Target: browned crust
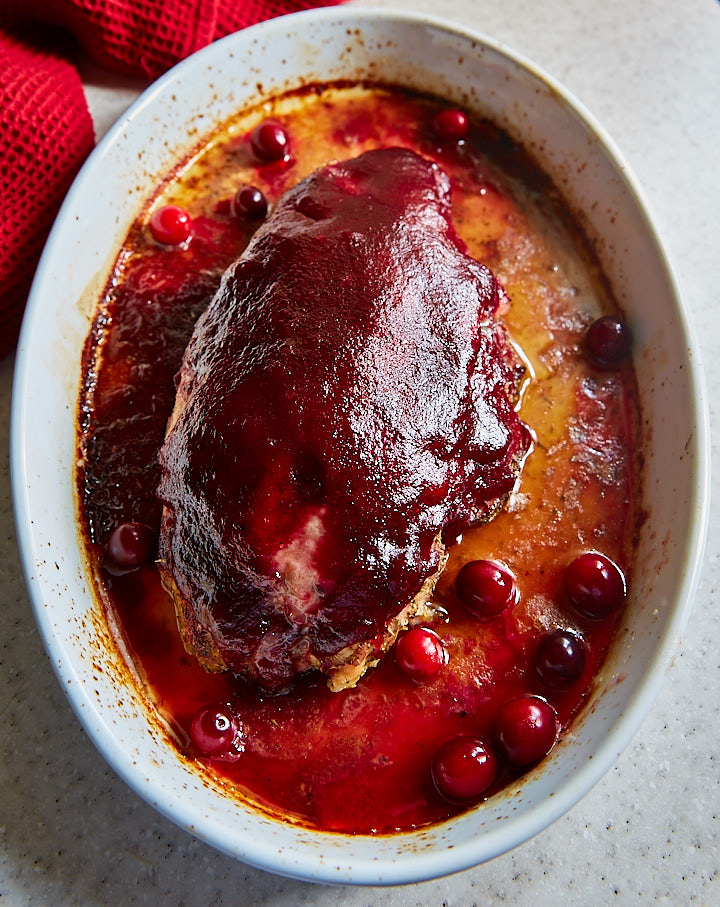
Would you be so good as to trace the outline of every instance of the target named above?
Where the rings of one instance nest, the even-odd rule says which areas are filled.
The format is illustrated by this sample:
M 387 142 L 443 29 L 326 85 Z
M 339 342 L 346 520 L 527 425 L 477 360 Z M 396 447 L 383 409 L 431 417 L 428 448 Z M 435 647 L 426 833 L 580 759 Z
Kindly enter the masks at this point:
M 315 656 L 309 653 L 304 670 L 316 669 L 327 675 L 327 686 L 334 692 L 354 687 L 367 670 L 375 666 L 392 645 L 400 632 L 414 622 L 431 622 L 437 619 L 439 609 L 429 601 L 447 561 L 447 555 L 438 534 L 433 545 L 440 555 L 440 562 L 437 570 L 425 580 L 420 590 L 413 598 L 388 624 L 382 637 L 347 646 L 324 664 Z M 179 632 L 186 651 L 198 660 L 202 667 L 209 673 L 218 673 L 228 669 L 213 634 L 213 618 L 208 612 L 203 620 L 192 605 L 186 601 L 173 577 L 171 567 L 162 561 L 158 563 L 162 584 L 173 602 Z M 164 520 L 168 518 L 168 512 L 166 507 L 163 513 Z
M 196 658 L 207 673 L 219 673 L 227 670 L 228 666 L 225 662 L 213 636 L 211 615 L 207 614 L 205 623 L 200 619 L 194 606 L 185 599 L 175 581 L 170 568 L 163 562 L 158 562 L 158 567 L 163 587 L 170 596 L 173 602 L 178 629 L 185 649 L 189 654 Z M 166 519 L 166 507 L 163 512 L 163 518 Z
M 362 677 L 366 671 L 376 666 L 384 655 L 394 643 L 399 633 L 410 625 L 417 622 L 429 623 L 437 620 L 439 608 L 430 601 L 438 580 L 445 567 L 447 557 L 438 534 L 436 538 L 436 546 L 442 553 L 437 571 L 425 580 L 419 592 L 389 623 L 379 647 L 375 641 L 362 642 L 345 648 L 337 654 L 329 665 L 321 669 L 328 677 L 327 684 L 330 690 L 335 692 L 354 687 Z

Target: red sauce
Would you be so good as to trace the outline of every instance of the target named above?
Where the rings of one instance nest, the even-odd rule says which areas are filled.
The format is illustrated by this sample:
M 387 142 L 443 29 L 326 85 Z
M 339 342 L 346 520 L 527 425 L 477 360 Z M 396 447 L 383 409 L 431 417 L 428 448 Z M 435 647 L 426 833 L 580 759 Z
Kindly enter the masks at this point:
M 495 743 L 499 710 L 517 696 L 540 695 L 553 704 L 564 728 L 579 710 L 612 638 L 618 615 L 595 621 L 576 613 L 563 588 L 564 569 L 581 551 L 598 550 L 613 560 L 631 581 L 630 549 L 637 513 L 636 443 L 637 405 L 631 362 L 600 370 L 587 361 L 581 344 L 586 326 L 615 307 L 576 229 L 567 218 L 552 187 L 520 149 L 488 123 L 473 123 L 464 141 L 438 139 L 431 126 L 440 103 L 398 92 L 347 86 L 299 93 L 240 116 L 185 170 L 162 187 L 151 204 L 181 204 L 192 216 L 193 234 L 187 247 L 161 247 L 151 239 L 145 213 L 129 234 L 110 279 L 86 347 L 86 371 L 80 406 L 82 467 L 79 478 L 92 558 L 100 565 L 111 530 L 126 520 L 139 521 L 157 530 L 160 519 L 157 455 L 175 396 L 174 378 L 195 320 L 214 294 L 224 270 L 243 250 L 257 223 L 235 217 L 231 201 L 242 184 L 257 186 L 273 206 L 288 187 L 329 159 L 354 156 L 369 148 L 401 144 L 439 162 L 452 180 L 454 225 L 474 256 L 494 270 L 513 302 L 503 320 L 535 371 L 519 411 L 537 437 L 516 495 L 492 523 L 469 530 L 453 551 L 434 595 L 449 617 L 434 626 L 448 657 L 438 673 L 418 683 L 399 668 L 391 652 L 351 690 L 330 693 L 321 675 L 309 673 L 284 695 L 262 694 L 229 673 L 208 675 L 181 646 L 172 604 L 153 565 L 120 574 L 98 567 L 100 585 L 156 706 L 176 735 L 176 744 L 247 800 L 295 821 L 324 829 L 355 833 L 390 832 L 438 822 L 473 805 L 480 798 L 460 804 L 444 799 L 432 782 L 430 765 L 441 745 L 462 734 Z M 463 563 L 484 557 L 506 564 L 517 581 L 517 600 L 498 616 L 481 622 L 462 605 L 455 592 L 455 579 Z M 214 702 L 229 702 L 242 723 L 244 752 L 235 762 L 201 758 L 188 742 L 192 720 L 198 710 Z M 587 657 L 581 676 L 561 692 L 542 682 L 533 664 L 539 638 L 557 627 L 573 631 L 584 640 Z M 249 138 L 256 124 L 270 116 L 280 121 L 290 137 L 291 159 L 265 163 L 253 157 Z M 484 796 L 495 794 L 521 773 L 500 756 L 498 778 Z

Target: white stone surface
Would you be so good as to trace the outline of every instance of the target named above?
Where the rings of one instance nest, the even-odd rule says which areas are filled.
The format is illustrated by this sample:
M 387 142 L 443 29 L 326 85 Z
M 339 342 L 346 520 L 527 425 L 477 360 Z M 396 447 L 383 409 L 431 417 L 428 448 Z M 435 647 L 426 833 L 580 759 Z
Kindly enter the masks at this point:
M 382 905 L 589 904 L 619 903 L 720 904 L 720 648 L 720 613 L 715 604 L 719 576 L 720 524 L 712 517 L 705 566 L 692 617 L 659 699 L 634 740 L 613 769 L 571 812 L 526 845 L 488 864 L 439 881 L 393 889 L 331 889 L 276 878 L 234 862 L 175 828 L 126 788 L 87 741 L 54 676 L 37 636 L 19 565 L 11 512 L 7 457 L 3 456 L 0 473 L 0 898 L 6 904 L 163 904 Z M 706 368 L 713 422 L 718 409 L 711 392 L 720 385 L 720 167 L 720 4 L 714 0 L 603 0 L 505 0 L 494 4 L 477 0 L 368 0 L 366 6 L 417 9 L 466 23 L 529 56 L 574 92 L 611 133 L 642 183 L 691 309 Z M 136 95 L 139 83 L 113 80 L 88 67 L 83 73 L 98 134 L 102 134 Z M 12 361 L 0 362 L 0 433 L 7 448 Z M 720 472 L 720 427 L 711 433 L 716 477 Z

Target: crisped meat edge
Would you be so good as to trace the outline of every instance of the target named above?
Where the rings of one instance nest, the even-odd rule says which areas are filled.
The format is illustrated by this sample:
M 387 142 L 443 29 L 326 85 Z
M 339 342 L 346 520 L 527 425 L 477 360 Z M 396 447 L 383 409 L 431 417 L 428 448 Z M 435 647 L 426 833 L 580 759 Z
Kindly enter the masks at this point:
M 425 580 L 420 590 L 387 625 L 381 638 L 364 641 L 345 647 L 324 664 L 309 652 L 304 663 L 298 663 L 298 671 L 302 673 L 315 669 L 326 675 L 328 688 L 334 692 L 354 687 L 368 670 L 376 666 L 384 655 L 391 647 L 402 630 L 418 622 L 435 622 L 441 609 L 430 601 L 437 583 L 447 561 L 447 554 L 438 534 L 434 544 L 440 556 L 440 562 L 437 570 Z M 163 586 L 172 599 L 182 641 L 187 652 L 198 660 L 205 670 L 211 673 L 223 672 L 228 668 L 216 643 L 209 623 L 201 624 L 194 609 L 185 601 L 166 564 L 160 561 L 158 565 Z M 189 624 L 194 625 L 191 633 Z M 213 620 L 208 615 L 208 622 Z

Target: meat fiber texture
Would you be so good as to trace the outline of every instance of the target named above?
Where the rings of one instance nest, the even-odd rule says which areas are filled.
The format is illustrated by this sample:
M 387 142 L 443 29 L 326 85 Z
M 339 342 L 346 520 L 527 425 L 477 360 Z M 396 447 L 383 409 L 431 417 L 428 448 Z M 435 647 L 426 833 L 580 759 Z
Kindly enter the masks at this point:
M 173 596 L 184 646 L 210 671 L 229 669 L 268 689 L 285 689 L 297 675 L 316 668 L 328 675 L 332 690 L 350 686 L 387 651 L 402 626 L 432 617 L 431 594 L 445 559 L 442 531 L 488 518 L 513 488 L 531 440 L 515 409 L 523 367 L 496 316 L 505 294 L 489 270 L 470 257 L 451 224 L 450 179 L 437 165 L 408 150 L 392 148 L 367 152 L 351 160 L 324 166 L 287 192 L 241 256 L 225 273 L 221 287 L 196 326 L 181 367 L 176 404 L 160 454 L 161 478 L 158 493 L 164 505 L 159 560 L 165 586 Z

